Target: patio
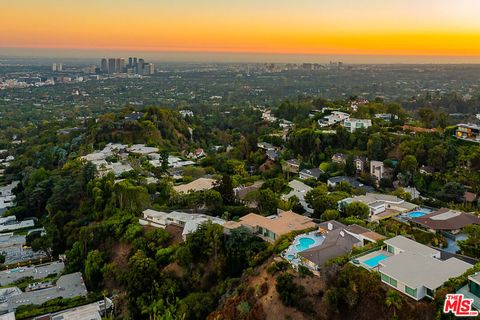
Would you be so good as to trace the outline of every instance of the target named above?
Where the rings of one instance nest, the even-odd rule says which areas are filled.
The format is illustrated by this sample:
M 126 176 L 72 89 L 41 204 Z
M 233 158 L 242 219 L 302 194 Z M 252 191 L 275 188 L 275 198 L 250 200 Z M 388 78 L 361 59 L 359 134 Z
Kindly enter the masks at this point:
M 376 250 L 371 252 L 367 252 L 367 253 L 352 259 L 351 262 L 355 265 L 359 265 L 363 267 L 368 270 L 374 270 L 378 271 L 379 267 L 379 262 L 393 256 L 393 254 L 381 249 L 380 250 Z
M 297 266 L 301 264 L 300 258 L 297 254 L 302 251 L 306 250 L 310 248 L 320 246 L 323 242 L 325 238 L 318 233 L 318 231 L 313 231 L 308 233 L 296 236 L 294 240 L 290 246 L 282 253 L 282 256 L 295 266 Z

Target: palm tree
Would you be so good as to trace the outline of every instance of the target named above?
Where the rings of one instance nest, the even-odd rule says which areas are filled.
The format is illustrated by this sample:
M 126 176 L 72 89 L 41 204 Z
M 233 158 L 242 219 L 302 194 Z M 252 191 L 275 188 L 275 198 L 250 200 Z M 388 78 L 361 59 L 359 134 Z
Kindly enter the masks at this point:
M 392 307 L 393 309 L 393 317 L 396 318 L 396 311 L 401 309 L 402 305 L 402 299 L 400 295 L 397 291 L 390 289 L 387 292 L 385 303 L 389 308 Z

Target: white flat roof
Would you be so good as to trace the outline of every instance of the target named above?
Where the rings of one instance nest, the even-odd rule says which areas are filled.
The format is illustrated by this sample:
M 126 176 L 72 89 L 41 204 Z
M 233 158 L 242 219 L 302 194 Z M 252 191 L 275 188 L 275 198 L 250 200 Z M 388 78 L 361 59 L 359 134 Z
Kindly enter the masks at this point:
M 379 271 L 407 285 L 412 288 L 416 288 L 424 286 L 432 290 L 436 289 L 449 279 L 461 275 L 473 265 L 460 260 L 456 258 L 451 258 L 447 260 L 443 261 L 412 252 L 403 252 L 390 257 L 380 262 L 381 267 Z
M 446 220 L 457 217 L 458 216 L 463 214 L 462 212 L 454 210 L 449 210 L 449 211 L 430 217 L 430 219 L 435 220 Z
M 398 248 L 403 251 L 413 253 L 419 254 L 423 256 L 432 256 L 439 253 L 439 251 L 417 242 L 400 235 L 390 239 L 385 240 L 384 243 Z

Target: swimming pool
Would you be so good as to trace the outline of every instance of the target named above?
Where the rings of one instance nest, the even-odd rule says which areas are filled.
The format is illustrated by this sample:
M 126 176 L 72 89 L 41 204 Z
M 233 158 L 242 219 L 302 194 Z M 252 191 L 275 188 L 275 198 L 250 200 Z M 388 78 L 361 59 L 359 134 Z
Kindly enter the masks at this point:
M 380 254 L 374 257 L 364 261 L 364 265 L 365 264 L 371 268 L 372 268 L 376 267 L 379 263 L 381 261 L 388 258 L 389 257 L 383 254 Z
M 417 218 L 425 216 L 427 214 L 431 213 L 433 210 L 429 208 L 423 207 L 420 208 L 407 214 L 408 217 L 411 218 Z
M 294 259 L 294 255 L 290 254 L 288 256 L 287 254 L 287 259 L 291 261 L 292 260 Z
M 298 245 L 297 243 L 296 248 L 299 252 L 302 251 L 309 249 L 315 242 L 315 240 L 305 237 L 303 237 L 298 240 Z
M 423 216 L 427 214 L 427 213 L 420 211 L 415 211 L 410 213 L 407 215 L 411 218 L 418 218 Z

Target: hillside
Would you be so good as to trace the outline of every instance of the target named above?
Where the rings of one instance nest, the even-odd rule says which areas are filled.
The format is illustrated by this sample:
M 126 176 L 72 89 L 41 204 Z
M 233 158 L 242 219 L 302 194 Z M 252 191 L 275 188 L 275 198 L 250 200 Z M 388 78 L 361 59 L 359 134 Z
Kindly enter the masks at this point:
M 291 269 L 272 273 L 272 269 L 278 269 L 283 263 L 270 259 L 247 275 L 243 276 L 240 287 L 222 303 L 217 310 L 211 313 L 208 318 L 209 320 L 232 319 L 290 319 L 294 320 L 315 319 L 353 319 L 357 320 L 382 319 L 391 319 L 394 314 L 392 309 L 387 307 L 385 303 L 387 287 L 380 282 L 376 275 L 365 270 L 348 264 L 341 269 L 335 265 L 324 272 L 320 278 L 312 276 L 302 276 Z M 396 312 L 398 319 L 435 319 L 435 312 L 433 306 L 425 302 L 417 303 L 403 296 L 401 302 L 401 312 Z M 278 279 L 286 275 L 292 276 L 293 286 L 288 286 L 283 295 L 290 295 L 287 303 L 299 305 L 291 306 L 285 306 L 285 300 L 277 290 L 276 286 Z M 294 298 L 294 292 L 303 292 Z

